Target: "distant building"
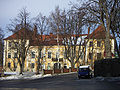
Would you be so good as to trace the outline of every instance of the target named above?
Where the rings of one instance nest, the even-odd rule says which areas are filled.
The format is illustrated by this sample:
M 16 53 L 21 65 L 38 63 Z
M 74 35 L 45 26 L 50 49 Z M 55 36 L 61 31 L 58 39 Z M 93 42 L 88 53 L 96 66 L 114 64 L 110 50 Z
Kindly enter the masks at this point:
M 40 65 L 42 68 L 43 69 L 51 70 L 52 69 L 56 69 L 58 65 L 60 69 L 61 68 L 70 68 L 71 66 L 70 62 L 66 59 L 65 54 L 65 49 L 63 43 L 63 42 L 60 38 L 59 41 L 59 46 L 58 46 L 57 37 L 58 36 L 51 33 L 48 35 L 42 35 L 42 36 L 37 34 L 37 28 L 34 28 L 34 31 L 31 31 L 22 29 L 17 32 L 14 34 L 4 39 L 4 56 L 3 65 L 5 70 L 8 71 L 15 71 L 19 72 L 20 68 L 17 59 L 18 55 L 15 49 L 11 49 L 12 45 L 13 46 L 19 47 L 17 46 L 21 39 L 22 36 L 22 40 L 27 39 L 26 46 L 29 45 L 29 49 L 26 55 L 25 65 L 24 67 L 24 71 L 27 71 L 36 72 L 38 63 L 38 55 L 40 58 Z M 90 34 L 88 29 L 88 34 L 79 35 L 81 36 L 79 37 L 83 36 L 84 38 L 85 36 L 83 45 L 81 46 L 82 48 L 84 47 L 85 49 L 83 53 L 83 58 L 80 58 L 79 63 L 75 64 L 75 68 L 79 67 L 77 66 L 79 65 L 88 64 L 93 65 L 94 61 L 98 59 L 101 59 L 105 57 L 105 48 L 104 43 L 105 37 L 105 33 L 104 29 L 100 26 Z M 111 45 L 111 53 L 115 54 L 114 53 L 114 40 L 112 36 L 110 37 Z M 59 47 L 59 66 L 58 63 L 58 49 Z M 41 52 L 39 54 L 39 48 L 42 48 Z

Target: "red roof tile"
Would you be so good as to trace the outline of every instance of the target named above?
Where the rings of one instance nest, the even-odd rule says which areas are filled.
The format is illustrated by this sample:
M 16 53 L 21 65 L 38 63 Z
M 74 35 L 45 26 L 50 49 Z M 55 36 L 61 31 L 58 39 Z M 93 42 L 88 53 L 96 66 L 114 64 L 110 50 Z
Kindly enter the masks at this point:
M 30 40 L 30 45 L 33 46 L 46 45 L 44 46 L 57 45 L 58 44 L 57 41 L 57 35 L 50 33 L 50 35 L 41 35 L 37 34 L 37 31 L 35 30 L 33 31 L 22 29 L 12 35 L 4 39 L 4 40 L 8 40 L 17 39 L 25 38 L 29 40 Z M 69 35 L 59 35 L 59 41 L 59 45 L 63 45 L 62 40 L 63 42 L 62 38 L 65 37 L 69 37 Z M 86 36 L 89 34 L 82 34 L 78 35 L 71 35 L 76 37 L 77 36 Z
M 103 27 L 100 25 L 101 26 L 97 26 L 99 27 L 86 37 L 86 39 L 90 38 L 91 39 L 105 39 L 105 35 L 106 33 Z M 110 34 L 110 38 L 112 39 L 113 38 Z
M 25 39 L 30 39 L 31 35 L 32 37 L 33 32 L 29 30 L 25 29 L 21 29 L 12 35 L 4 39 L 5 40 L 20 39 L 22 38 Z

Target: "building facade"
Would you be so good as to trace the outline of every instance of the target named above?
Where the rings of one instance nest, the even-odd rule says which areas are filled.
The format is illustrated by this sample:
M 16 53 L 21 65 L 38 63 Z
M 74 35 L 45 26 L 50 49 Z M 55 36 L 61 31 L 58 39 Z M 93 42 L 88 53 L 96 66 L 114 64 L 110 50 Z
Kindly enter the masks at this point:
M 16 33 L 4 39 L 4 58 L 3 62 L 4 70 L 8 72 L 13 71 L 19 72 L 20 70 L 20 66 L 18 62 L 18 57 L 23 54 L 20 54 L 21 51 L 25 49 L 26 50 L 25 55 L 24 71 L 35 72 L 37 71 L 38 61 L 39 59 L 40 66 L 40 70 L 44 69 L 47 70 L 59 69 L 66 68 L 70 68 L 71 66 L 71 64 L 69 60 L 67 60 L 65 53 L 65 47 L 63 44 L 62 40 L 59 39 L 59 45 L 58 42 L 57 35 L 53 35 L 51 32 L 50 35 L 41 35 L 43 36 L 36 34 L 36 32 L 37 28 L 34 28 L 34 31 L 25 31 L 24 29 L 20 30 Z M 76 68 L 80 65 L 83 65 L 88 64 L 92 66 L 93 66 L 95 60 L 105 58 L 105 45 L 104 47 L 105 34 L 103 28 L 100 26 L 90 34 L 88 33 L 89 34 L 79 35 L 85 37 L 84 40 L 83 44 L 81 47 L 82 49 L 84 46 L 84 50 L 82 52 L 83 57 L 79 59 L 78 63 L 75 64 L 74 68 Z M 114 53 L 114 40 L 112 36 L 111 37 L 110 39 L 111 43 L 111 51 L 113 55 Z M 25 35 L 24 31 L 28 33 Z M 13 46 L 17 47 L 18 48 L 13 48 Z M 25 44 L 22 43 L 26 42 L 25 43 Z M 24 42 L 21 41 L 23 40 Z M 86 44 L 84 44 L 85 43 L 86 41 Z M 29 34 L 29 38 L 28 36 Z M 24 46 L 22 46 L 23 44 Z M 22 48 L 24 47 L 24 49 Z

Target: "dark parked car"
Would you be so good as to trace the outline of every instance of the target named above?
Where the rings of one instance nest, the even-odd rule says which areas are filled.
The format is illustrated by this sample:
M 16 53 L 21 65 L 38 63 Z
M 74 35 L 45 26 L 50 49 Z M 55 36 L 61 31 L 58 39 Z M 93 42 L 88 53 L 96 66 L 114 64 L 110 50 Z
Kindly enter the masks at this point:
M 85 77 L 90 78 L 92 77 L 92 71 L 89 65 L 85 66 L 80 66 L 78 70 L 78 76 L 79 80 L 81 77 Z

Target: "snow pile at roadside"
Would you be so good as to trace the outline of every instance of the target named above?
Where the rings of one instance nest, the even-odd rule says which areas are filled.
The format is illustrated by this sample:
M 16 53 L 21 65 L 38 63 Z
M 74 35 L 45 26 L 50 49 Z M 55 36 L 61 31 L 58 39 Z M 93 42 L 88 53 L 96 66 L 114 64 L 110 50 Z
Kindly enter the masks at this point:
M 120 77 L 106 77 L 105 80 L 108 81 L 120 81 Z
M 95 80 L 98 81 L 120 81 L 120 77 L 96 77 Z
M 104 81 L 104 77 L 99 76 L 101 77 L 96 77 L 95 80 L 100 81 Z

